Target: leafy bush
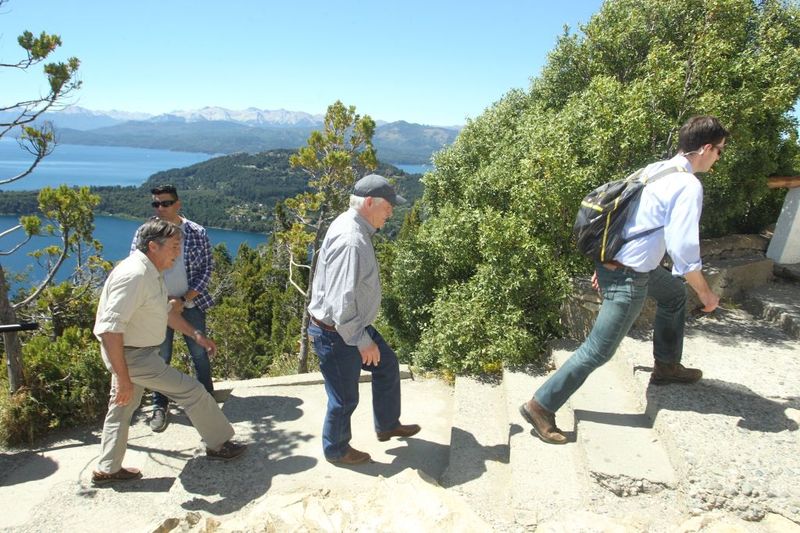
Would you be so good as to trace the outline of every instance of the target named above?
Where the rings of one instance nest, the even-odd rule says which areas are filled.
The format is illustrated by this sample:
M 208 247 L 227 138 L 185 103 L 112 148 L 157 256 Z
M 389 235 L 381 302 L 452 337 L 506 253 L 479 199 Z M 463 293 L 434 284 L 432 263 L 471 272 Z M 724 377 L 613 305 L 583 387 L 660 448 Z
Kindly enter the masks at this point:
M 535 362 L 545 354 L 544 344 L 558 332 L 557 315 L 570 276 L 588 273 L 590 266 L 576 251 L 570 233 L 581 198 L 594 187 L 676 153 L 678 128 L 692 115 L 716 114 L 733 133 L 722 159 L 704 180 L 705 200 L 701 231 L 705 237 L 756 231 L 777 218 L 783 193 L 767 190 L 764 178 L 774 173 L 792 172 L 798 160 L 797 121 L 790 113 L 800 94 L 800 6 L 775 0 L 608 0 L 578 35 L 565 31 L 529 91 L 513 90 L 464 128 L 453 145 L 434 156 L 435 170 L 424 176 L 423 221 L 403 233 L 388 258 L 384 311 L 402 350 L 413 355 L 415 363 L 456 373 L 493 371 L 505 364 Z
M 89 330 L 70 327 L 65 330 L 63 335 L 54 339 L 44 335 L 33 336 L 23 347 L 24 367 L 27 385 L 12 395 L 0 395 L 0 442 L 7 445 L 30 442 L 52 429 L 96 422 L 106 413 L 110 389 L 110 376 L 101 359 L 98 343 Z

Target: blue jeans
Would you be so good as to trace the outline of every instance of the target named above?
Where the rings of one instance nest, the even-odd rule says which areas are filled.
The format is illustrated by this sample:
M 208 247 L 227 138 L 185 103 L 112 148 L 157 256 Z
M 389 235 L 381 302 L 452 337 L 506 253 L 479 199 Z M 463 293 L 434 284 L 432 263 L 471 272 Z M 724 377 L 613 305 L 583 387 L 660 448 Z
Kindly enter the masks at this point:
M 185 340 L 193 363 L 196 378 L 210 394 L 214 391 L 210 362 L 207 351 L 203 347 L 196 343 L 193 337 L 184 335 Z M 192 325 L 194 329 L 199 330 L 205 335 L 206 331 L 206 312 L 196 307 L 191 308 L 184 308 L 182 314 L 183 318 Z M 167 327 L 166 337 L 160 348 L 160 356 L 169 367 L 172 357 L 174 332 L 172 328 Z M 169 399 L 161 393 L 153 392 L 153 407 L 167 408 Z
M 367 332 L 380 350 L 380 363 L 376 366 L 363 366 L 358 347 L 347 345 L 338 333 L 322 329 L 311 321 L 308 331 L 320 363 L 320 368 L 325 381 L 325 387 L 328 398 L 328 405 L 323 427 L 323 449 L 326 459 L 338 459 L 348 452 L 351 435 L 351 416 L 359 402 L 359 378 L 361 369 L 372 372 L 372 393 L 374 426 L 376 432 L 393 430 L 399 425 L 401 403 L 399 365 L 396 355 L 373 326 L 367 327 Z
M 648 273 L 641 273 L 622 267 L 612 271 L 597 263 L 596 270 L 603 300 L 597 319 L 588 337 L 572 356 L 535 392 L 534 399 L 543 407 L 552 412 L 557 411 L 584 382 L 593 371 L 609 361 L 639 314 L 648 295 L 656 299 L 657 309 L 654 325 L 653 353 L 656 360 L 667 364 L 680 362 L 682 355 L 686 309 L 686 289 L 684 279 L 672 276 L 666 269 L 659 267 Z

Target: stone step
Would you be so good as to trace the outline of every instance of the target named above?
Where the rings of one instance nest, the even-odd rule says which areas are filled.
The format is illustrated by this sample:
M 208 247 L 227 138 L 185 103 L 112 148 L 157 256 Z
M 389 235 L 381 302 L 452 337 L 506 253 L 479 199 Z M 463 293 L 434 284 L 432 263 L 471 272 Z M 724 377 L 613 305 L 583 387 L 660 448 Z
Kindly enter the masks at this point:
M 648 383 L 653 362 L 651 337 L 647 336 L 627 337 L 621 345 L 613 363 L 627 375 L 633 375 L 642 409 L 650 416 L 679 478 L 677 493 L 684 495 L 677 503 L 693 514 L 716 511 L 735 513 L 741 518 L 752 521 L 771 513 L 777 513 L 800 523 L 800 493 L 796 481 L 798 474 L 796 452 L 800 443 L 797 429 L 800 424 L 800 405 L 794 376 L 800 375 L 800 341 L 792 339 L 771 323 L 758 320 L 742 309 L 730 308 L 720 313 L 690 321 L 687 325 L 682 362 L 688 367 L 699 367 L 704 371 L 703 380 L 693 385 L 652 386 Z
M 461 495 L 478 515 L 494 525 L 495 529 L 504 527 L 513 522 L 513 513 L 508 503 L 511 499 L 511 473 L 509 463 L 509 421 L 507 415 L 505 389 L 501 381 L 491 382 L 483 381 L 468 377 L 457 377 L 455 385 L 452 426 L 448 466 L 439 481 L 442 486 Z
M 552 445 L 541 442 L 533 433 L 530 424 L 522 418 L 519 412 L 520 405 L 531 397 L 534 391 L 546 380 L 547 376 L 519 371 L 505 370 L 504 377 L 510 426 L 510 460 L 512 487 L 512 496 L 515 524 L 527 531 L 545 521 L 562 519 L 574 510 L 583 507 L 587 499 L 589 480 L 585 472 L 582 452 L 574 439 L 564 445 Z M 570 436 L 574 436 L 574 417 L 571 409 L 567 405 L 556 414 L 556 424 Z
M 790 264 L 778 264 L 776 263 L 774 267 L 774 272 L 776 277 L 786 280 L 795 282 L 800 281 L 800 263 Z
M 570 398 L 569 403 L 574 413 L 577 440 L 584 452 L 586 469 L 594 482 L 618 496 L 633 496 L 644 493 L 653 493 L 676 486 L 676 476 L 659 434 L 653 429 L 652 419 L 641 407 L 640 395 L 631 376 L 626 374 L 613 360 L 609 363 L 594 371 L 579 390 Z M 556 365 L 561 366 L 572 354 L 574 349 L 556 349 L 553 354 Z
M 739 300 L 745 310 L 760 319 L 772 322 L 782 329 L 788 336 L 794 339 L 800 339 L 800 284 L 792 282 L 776 282 L 753 289 L 742 294 Z

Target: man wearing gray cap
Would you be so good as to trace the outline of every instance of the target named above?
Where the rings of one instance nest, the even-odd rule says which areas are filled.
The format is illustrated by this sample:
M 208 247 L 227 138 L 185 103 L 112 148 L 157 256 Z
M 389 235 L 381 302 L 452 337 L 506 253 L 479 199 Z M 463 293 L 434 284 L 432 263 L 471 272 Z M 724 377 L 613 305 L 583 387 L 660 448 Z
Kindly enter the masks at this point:
M 395 205 L 407 203 L 385 178 L 372 173 L 358 181 L 350 198 L 350 208 L 333 221 L 319 249 L 309 308 L 311 320 L 308 331 L 319 359 L 328 398 L 328 406 L 323 428 L 323 450 L 327 461 L 336 464 L 354 465 L 370 461 L 370 455 L 351 447 L 351 416 L 359 402 L 358 384 L 361 369 L 371 371 L 374 421 L 378 441 L 385 441 L 393 437 L 409 437 L 420 431 L 419 425 L 402 425 L 399 420 L 401 408 L 399 366 L 396 355 L 372 325 L 380 309 L 381 291 L 378 266 L 371 238 L 391 216 Z

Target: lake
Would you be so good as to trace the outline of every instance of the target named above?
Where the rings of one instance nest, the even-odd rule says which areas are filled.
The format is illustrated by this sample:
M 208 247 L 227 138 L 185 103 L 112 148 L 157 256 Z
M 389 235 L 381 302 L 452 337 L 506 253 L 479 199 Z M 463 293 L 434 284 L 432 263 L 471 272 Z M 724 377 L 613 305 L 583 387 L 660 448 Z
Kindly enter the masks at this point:
M 40 163 L 32 174 L 14 183 L 2 186 L 0 190 L 37 190 L 46 186 L 54 187 L 63 184 L 70 186 L 109 185 L 138 186 L 153 174 L 159 171 L 183 167 L 207 160 L 213 156 L 206 154 L 124 147 L 65 145 L 56 145 L 55 150 Z M 116 262 L 128 255 L 131 241 L 136 228 L 143 222 L 105 216 L 96 216 L 94 237 L 104 245 L 103 258 Z M 0 257 L 0 262 L 7 273 L 30 272 L 30 282 L 42 281 L 45 274 L 26 253 L 57 242 L 56 238 L 36 237 L 12 255 Z M 0 179 L 5 179 L 25 170 L 32 160 L 31 156 L 21 149 L 15 139 L 1 138 L 0 143 Z M 208 228 L 209 238 L 213 246 L 223 242 L 233 256 L 241 244 L 245 242 L 252 247 L 268 241 L 265 234 L 215 229 Z M 22 232 L 15 233 L 0 239 L 0 250 L 8 250 L 18 243 Z M 0 232 L 16 225 L 19 218 L 12 216 L 0 216 Z M 58 281 L 66 279 L 74 267 L 73 262 L 60 267 Z M 12 283 L 15 289 L 19 284 Z
M 15 182 L 0 186 L 0 190 L 37 190 L 46 186 L 55 187 L 61 184 L 72 186 L 139 186 L 153 174 L 160 171 L 189 166 L 209 159 L 214 156 L 207 154 L 124 147 L 70 145 L 56 145 L 52 153 L 41 161 L 33 173 Z M 20 148 L 16 140 L 3 137 L 0 141 L 0 180 L 9 178 L 27 169 L 34 157 Z
M 401 170 L 409 174 L 424 174 L 429 171 L 432 171 L 434 167 L 430 164 L 392 164 Z
M 115 262 L 129 255 L 132 238 L 136 230 L 142 222 L 106 216 L 96 216 L 95 221 L 96 229 L 93 236 L 103 244 L 103 257 L 107 260 Z M 58 242 L 57 238 L 40 236 L 33 239 L 12 255 L 0 257 L 0 262 L 5 270 L 8 279 L 10 273 L 30 272 L 29 284 L 43 280 L 46 272 L 35 264 L 34 259 L 26 255 L 30 252 Z M 224 244 L 233 257 L 242 243 L 246 243 L 251 247 L 266 243 L 268 238 L 265 234 L 208 228 L 209 239 L 212 245 Z M 19 230 L 0 239 L 0 251 L 12 248 L 25 233 Z M 18 223 L 18 218 L 11 216 L 0 216 L 0 232 L 12 227 Z M 58 281 L 62 281 L 68 277 L 75 265 L 74 261 L 62 266 L 57 277 Z M 13 289 L 20 285 L 11 283 Z

